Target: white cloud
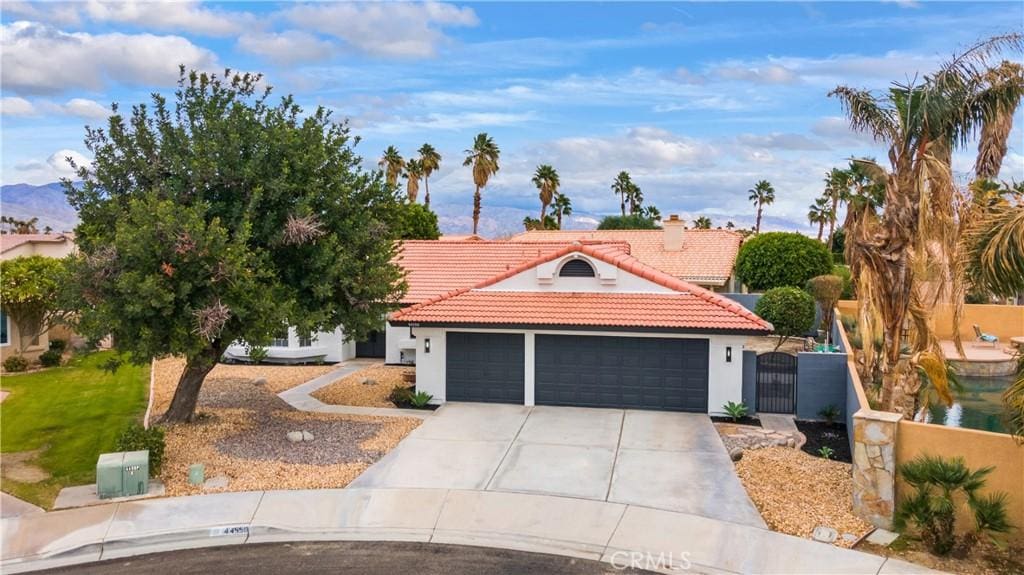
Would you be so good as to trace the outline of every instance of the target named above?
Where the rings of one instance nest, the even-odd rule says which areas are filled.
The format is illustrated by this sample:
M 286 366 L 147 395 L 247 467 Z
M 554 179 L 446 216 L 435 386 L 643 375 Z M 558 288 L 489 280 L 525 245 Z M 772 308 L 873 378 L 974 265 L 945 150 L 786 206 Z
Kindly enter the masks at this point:
M 53 182 L 65 177 L 71 178 L 75 177 L 75 171 L 66 160 L 71 157 L 78 166 L 91 164 L 91 159 L 80 152 L 70 149 L 61 149 L 54 152 L 44 159 L 27 159 L 13 165 L 13 170 L 15 177 L 11 181 L 25 182 L 38 185 Z
M 97 0 L 33 3 L 14 0 L 4 2 L 4 7 L 7 12 L 35 21 L 52 23 L 65 26 L 78 25 L 84 20 L 100 23 L 127 24 L 150 30 L 187 32 L 191 34 L 214 36 L 227 36 L 252 27 L 256 20 L 251 14 L 239 11 L 212 10 L 204 7 L 197 0 Z
M 458 112 L 456 113 L 432 113 L 416 116 L 392 116 L 376 120 L 370 120 L 366 117 L 356 116 L 352 118 L 353 126 L 360 128 L 361 133 L 390 134 L 399 134 L 408 132 L 438 130 L 455 131 L 469 131 L 478 129 L 517 125 L 536 120 L 536 116 L 532 112 L 518 113 L 483 112 Z
M 308 29 L 337 37 L 356 50 L 373 55 L 385 57 L 418 58 L 434 56 L 440 44 L 447 40 L 441 28 L 474 26 L 478 24 L 478 20 L 472 8 L 436 2 L 415 3 L 397 2 L 379 3 L 338 3 L 301 5 L 284 11 L 285 16 L 294 23 Z
M 92 99 L 75 98 L 70 100 L 62 106 L 63 111 L 68 114 L 88 119 L 100 119 L 109 117 L 112 111 Z
M 736 138 L 738 143 L 749 148 L 757 148 L 806 151 L 827 150 L 831 148 L 822 141 L 814 139 L 802 134 L 776 132 L 768 134 L 742 134 Z
M 811 131 L 813 134 L 838 145 L 876 145 L 872 137 L 865 133 L 855 131 L 850 127 L 849 120 L 845 118 L 837 116 L 827 116 L 816 120 L 811 127 Z
M 745 81 L 760 84 L 793 84 L 799 82 L 799 77 L 794 71 L 786 67 L 778 65 L 767 65 L 759 67 L 751 67 L 736 65 L 727 65 L 716 68 L 714 72 L 718 77 L 728 80 Z
M 7 116 L 31 116 L 36 114 L 37 112 L 33 104 L 27 100 L 19 97 L 3 97 L 0 101 L 0 114 Z
M 80 33 L 66 33 L 48 26 L 27 22 L 16 22 L 2 27 L 4 62 L 1 79 L 5 89 L 21 94 L 40 93 L 56 93 L 75 88 L 99 90 L 111 82 L 148 86 L 173 84 L 178 76 L 178 65 L 183 64 L 189 68 L 210 68 L 216 63 L 216 56 L 208 50 L 199 47 L 182 37 L 145 34 L 131 35 L 119 33 L 98 34 Z
M 267 33 L 259 32 L 244 34 L 238 38 L 237 47 L 243 52 L 256 55 L 279 64 L 292 64 L 302 62 L 311 62 L 327 58 L 332 53 L 332 43 L 319 39 L 315 35 L 295 30 L 289 30 L 279 33 Z

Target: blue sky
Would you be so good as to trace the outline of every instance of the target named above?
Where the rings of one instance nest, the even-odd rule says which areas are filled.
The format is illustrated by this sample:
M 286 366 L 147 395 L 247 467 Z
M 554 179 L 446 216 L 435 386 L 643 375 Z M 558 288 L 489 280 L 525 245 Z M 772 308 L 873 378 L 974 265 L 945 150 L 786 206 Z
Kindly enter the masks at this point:
M 426 4 L 270 3 L 30 3 L 5 1 L 3 16 L 2 182 L 48 183 L 67 172 L 61 159 L 70 153 L 86 160 L 82 125 L 101 123 L 112 101 L 128 106 L 173 87 L 178 63 L 209 71 L 230 68 L 263 72 L 278 93 L 293 93 L 304 106 L 324 105 L 350 121 L 368 167 L 390 143 L 409 156 L 425 141 L 434 144 L 444 155 L 442 169 L 431 181 L 432 197 L 446 218 L 468 218 L 472 185 L 460 156 L 477 132 L 488 131 L 502 148 L 502 169 L 485 193 L 485 216 L 488 206 L 534 210 L 538 200 L 528 177 L 539 162 L 552 163 L 560 172 L 564 190 L 581 213 L 611 213 L 619 206 L 609 187 L 616 172 L 627 169 L 661 211 L 749 225 L 753 217 L 745 193 L 758 179 L 769 179 L 778 191 L 769 226 L 811 230 L 804 217 L 826 171 L 852 155 L 883 155 L 877 145 L 847 129 L 838 102 L 825 96 L 837 83 L 876 89 L 933 69 L 953 52 L 981 38 L 1024 28 L 1024 4 L 1019 2 L 749 3 L 430 3 Z M 1003 177 L 1024 179 L 1024 141 L 1018 116 Z M 969 150 L 957 154 L 954 168 L 966 172 L 973 161 Z

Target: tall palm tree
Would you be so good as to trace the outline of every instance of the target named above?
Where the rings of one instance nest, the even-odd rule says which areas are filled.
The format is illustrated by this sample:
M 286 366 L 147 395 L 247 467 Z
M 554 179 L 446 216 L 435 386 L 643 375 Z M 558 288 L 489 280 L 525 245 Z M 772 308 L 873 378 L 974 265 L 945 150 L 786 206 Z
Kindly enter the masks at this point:
M 622 216 L 626 216 L 626 203 L 628 198 L 630 198 L 635 186 L 632 182 L 629 173 L 625 171 L 621 171 L 616 177 L 611 187 L 612 191 L 620 196 L 620 207 Z
M 641 217 L 654 221 L 661 219 L 661 215 L 660 211 L 656 206 L 652 205 L 647 205 L 642 208 L 639 213 L 640 213 Z
M 563 216 L 569 216 L 572 212 L 572 207 L 570 198 L 566 195 L 560 192 L 557 192 L 553 201 L 552 205 L 555 216 L 558 229 L 561 229 Z
M 487 184 L 490 179 L 499 169 L 500 150 L 491 137 L 484 133 L 480 133 L 475 137 L 472 149 L 465 150 L 466 157 L 463 166 L 472 166 L 473 179 L 476 189 L 474 194 L 473 215 L 473 234 L 477 235 L 481 206 L 481 191 Z
M 388 146 L 378 164 L 384 170 L 387 183 L 393 187 L 397 186 L 398 179 L 402 173 L 405 167 L 405 161 L 398 150 L 393 146 Z
M 712 225 L 711 219 L 705 216 L 699 216 L 694 222 L 694 227 L 697 229 L 711 229 Z
M 636 184 L 631 181 L 629 190 L 627 194 L 627 200 L 629 204 L 629 214 L 632 215 L 642 212 L 642 207 L 644 199 L 642 189 Z
M 809 209 L 808 214 L 808 221 L 812 224 L 818 224 L 818 229 L 817 240 L 821 242 L 823 234 L 825 223 L 834 221 L 834 213 L 830 205 L 830 197 L 826 195 L 816 199 Z
M 828 246 L 830 253 L 833 247 L 835 226 L 840 206 L 849 200 L 851 181 L 851 175 L 849 171 L 837 168 L 833 168 L 826 176 L 825 180 L 826 186 L 826 196 L 830 199 L 831 203 L 830 216 L 828 220 L 829 229 L 828 232 Z
M 755 184 L 755 186 L 748 191 L 748 198 L 757 207 L 755 228 L 754 233 L 759 233 L 762 217 L 763 206 L 773 204 L 775 197 L 775 191 L 771 184 L 765 180 L 761 180 Z
M 409 203 L 416 203 L 419 187 L 419 182 L 424 176 L 424 169 L 421 161 L 417 159 L 411 159 L 406 163 L 404 176 L 407 180 L 407 192 Z
M 532 178 L 532 182 L 539 189 L 539 197 L 541 204 L 541 208 L 539 220 L 541 229 L 545 229 L 545 217 L 547 206 L 551 204 L 558 190 L 560 183 L 558 172 L 550 165 L 544 164 L 538 166 Z
M 889 169 L 871 161 L 859 160 L 874 182 L 885 185 L 885 210 L 880 214 L 870 209 L 857 210 L 846 230 L 847 260 L 858 286 L 862 332 L 883 335 L 881 398 L 882 407 L 912 416 L 913 400 L 921 384 L 916 369 L 943 355 L 929 322 L 932 307 L 950 294 L 955 305 L 953 333 L 958 334 L 965 286 L 962 267 L 958 265 L 957 230 L 954 201 L 955 191 L 951 166 L 952 152 L 980 132 L 979 159 L 982 174 L 998 173 L 1009 132 L 1005 127 L 1006 114 L 1015 112 L 1024 93 L 1024 67 L 1012 62 L 993 62 L 1004 51 L 1020 51 L 1024 46 L 1024 35 L 1012 34 L 983 40 L 940 66 L 939 70 L 909 84 L 894 84 L 885 95 L 839 85 L 829 95 L 840 99 L 853 129 L 869 134 L 888 147 Z M 910 320 L 910 357 L 904 356 L 903 325 Z M 870 351 L 865 358 L 868 365 L 875 363 Z M 953 336 L 959 349 L 963 347 L 957 335 Z M 939 277 L 939 282 L 929 282 L 928 277 Z
M 430 203 L 429 178 L 435 170 L 439 169 L 442 158 L 435 148 L 428 143 L 424 143 L 418 150 L 425 186 L 425 200 L 424 205 L 429 208 Z

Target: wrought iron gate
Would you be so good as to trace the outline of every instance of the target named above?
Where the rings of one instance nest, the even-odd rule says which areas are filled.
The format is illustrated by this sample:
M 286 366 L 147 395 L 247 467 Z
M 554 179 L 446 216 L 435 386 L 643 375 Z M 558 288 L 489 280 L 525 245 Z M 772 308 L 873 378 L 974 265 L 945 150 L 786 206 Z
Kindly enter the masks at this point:
M 757 403 L 756 408 L 757 412 L 795 414 L 796 410 L 795 396 L 797 377 L 797 356 L 781 352 L 769 352 L 757 356 L 756 371 Z

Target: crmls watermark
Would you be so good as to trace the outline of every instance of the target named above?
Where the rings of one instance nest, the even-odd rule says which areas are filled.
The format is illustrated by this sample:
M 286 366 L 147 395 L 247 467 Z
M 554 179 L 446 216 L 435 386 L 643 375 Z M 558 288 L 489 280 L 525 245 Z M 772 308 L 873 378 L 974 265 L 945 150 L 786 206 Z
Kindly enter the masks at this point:
M 689 552 L 674 553 L 670 552 L 655 553 L 634 551 L 617 551 L 611 555 L 611 564 L 615 569 L 624 570 L 629 568 L 645 570 L 680 571 L 689 570 L 692 565 L 689 559 Z

